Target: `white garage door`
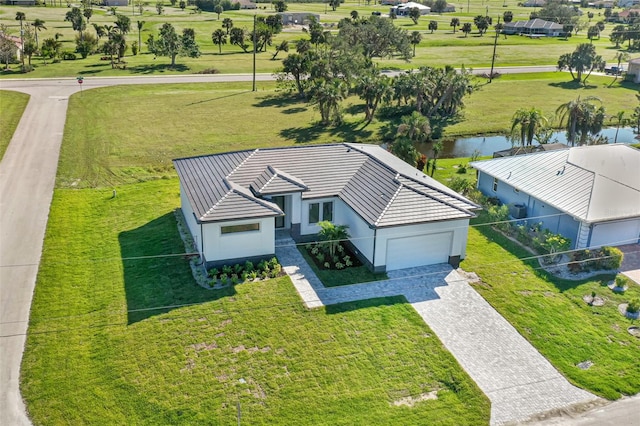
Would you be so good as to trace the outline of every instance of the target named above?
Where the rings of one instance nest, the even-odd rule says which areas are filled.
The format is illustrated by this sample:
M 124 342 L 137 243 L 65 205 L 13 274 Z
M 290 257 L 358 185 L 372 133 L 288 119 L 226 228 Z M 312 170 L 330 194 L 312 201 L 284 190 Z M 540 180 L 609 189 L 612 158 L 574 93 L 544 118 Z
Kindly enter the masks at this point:
M 448 260 L 452 243 L 453 232 L 444 232 L 446 233 L 428 234 L 400 238 L 390 239 L 387 242 L 386 270 L 394 270 L 418 266 L 442 263 L 446 263 Z
M 605 245 L 616 246 L 618 245 L 629 244 L 637 242 L 640 232 L 640 219 L 603 224 L 598 224 L 593 228 L 590 244 L 591 247 L 597 247 Z

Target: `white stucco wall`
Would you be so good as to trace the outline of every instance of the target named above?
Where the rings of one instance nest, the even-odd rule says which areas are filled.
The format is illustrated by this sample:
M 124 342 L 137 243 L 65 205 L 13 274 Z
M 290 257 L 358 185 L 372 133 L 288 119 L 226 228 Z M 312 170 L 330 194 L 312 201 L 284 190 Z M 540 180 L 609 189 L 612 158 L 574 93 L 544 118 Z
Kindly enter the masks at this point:
M 210 262 L 247 257 L 269 255 L 275 253 L 275 225 L 273 216 L 265 218 L 209 223 L 203 223 L 203 231 L 204 253 L 206 260 Z M 221 234 L 221 227 L 235 225 L 249 224 L 251 223 L 260 223 L 260 230 L 225 234 Z
M 336 205 L 339 200 L 337 197 L 330 197 L 328 198 L 320 198 L 316 199 L 302 200 L 300 207 L 300 214 L 296 217 L 300 217 L 300 231 L 301 235 L 305 235 L 316 234 L 320 231 L 320 227 L 316 224 L 309 224 L 309 205 L 313 203 L 320 203 L 320 212 L 322 212 L 322 202 L 332 201 L 334 204 L 334 218 L 333 223 L 339 224 L 341 223 L 336 222 L 335 216 L 336 212 Z M 320 220 L 323 220 L 321 216 Z
M 342 225 L 347 225 L 351 243 L 373 264 L 374 238 L 374 230 L 370 228 L 366 222 L 341 200 L 337 200 L 334 204 L 334 223 Z
M 376 249 L 374 267 L 380 267 L 386 265 L 386 253 L 387 243 L 389 239 L 445 232 L 449 231 L 453 232 L 453 239 L 450 251 L 447 256 L 458 256 L 462 259 L 465 257 L 469 222 L 468 218 L 450 221 L 434 222 L 422 224 L 378 229 L 377 232 Z

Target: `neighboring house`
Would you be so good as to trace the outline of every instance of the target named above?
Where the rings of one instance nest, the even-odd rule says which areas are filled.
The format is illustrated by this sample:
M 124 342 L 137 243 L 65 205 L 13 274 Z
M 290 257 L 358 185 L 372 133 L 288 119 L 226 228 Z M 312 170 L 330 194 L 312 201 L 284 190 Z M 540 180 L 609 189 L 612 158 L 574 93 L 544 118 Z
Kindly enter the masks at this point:
M 631 7 L 631 6 L 640 4 L 640 0 L 618 0 L 617 3 L 618 7 L 623 8 Z
M 354 144 L 332 144 L 295 147 L 251 150 L 173 160 L 179 177 L 182 211 L 199 252 L 209 267 L 274 256 L 276 230 L 287 232 L 298 242 L 314 241 L 320 228 L 317 223 L 324 220 L 349 227 L 350 244 L 360 259 L 372 270 L 381 271 L 448 262 L 456 267 L 465 254 L 469 220 L 479 207 L 376 145 Z
M 611 144 L 568 148 L 561 150 L 495 159 L 470 163 L 478 172 L 478 189 L 485 195 L 499 198 L 502 203 L 509 205 L 520 219 L 530 218 L 530 223 L 543 223 L 543 227 L 568 238 L 572 241 L 572 248 L 599 247 L 605 245 L 614 246 L 638 242 L 640 237 L 640 151 L 625 144 Z
M 395 11 L 396 16 L 409 16 L 411 9 L 415 8 L 419 9 L 421 15 L 426 15 L 430 13 L 431 9 L 430 7 L 423 5 L 419 3 L 412 2 L 409 2 L 390 8 L 390 13 Z
M 619 12 L 617 16 L 612 16 L 614 22 L 630 24 L 637 18 L 640 17 L 640 9 L 626 9 L 625 11 Z
M 107 7 L 126 6 L 128 6 L 128 0 L 103 0 L 103 5 Z
M 540 19 L 532 19 L 534 20 L 512 22 L 504 24 L 503 33 L 505 34 L 536 35 L 541 36 L 556 37 L 564 34 L 563 25 L 553 22 Z
M 281 12 L 283 13 L 278 13 L 282 18 L 283 25 L 308 25 L 311 21 L 312 18 L 314 18 L 316 22 L 320 22 L 320 15 L 318 14 L 307 12 Z
M 380 3 L 380 5 L 396 5 L 404 3 L 405 3 L 409 0 L 381 0 Z
M 33 6 L 37 3 L 36 2 L 35 0 L 5 0 L 4 4 L 8 5 L 23 6 Z
M 0 61 L 4 65 L 6 65 L 7 61 L 10 62 L 15 58 L 16 60 L 20 60 L 21 56 L 22 45 L 21 40 L 19 36 L 9 35 L 3 34 L 5 33 L 0 33 L 0 37 L 8 42 L 7 48 L 11 53 L 9 58 L 3 57 L 2 61 Z
M 524 3 L 523 4 L 524 7 L 542 7 L 546 5 L 546 0 L 529 0 Z
M 257 6 L 255 2 L 250 0 L 234 0 L 233 3 L 237 3 L 240 5 L 240 9 L 257 9 Z
M 627 77 L 629 79 L 635 83 L 640 83 L 640 58 L 637 58 L 630 60 L 628 64 Z
M 493 153 L 493 158 L 497 158 L 510 156 L 528 154 L 536 152 L 540 152 L 556 150 L 561 149 L 566 149 L 567 145 L 560 143 L 549 143 L 547 144 L 543 144 L 533 145 L 525 147 L 515 147 L 505 150 L 497 151 Z

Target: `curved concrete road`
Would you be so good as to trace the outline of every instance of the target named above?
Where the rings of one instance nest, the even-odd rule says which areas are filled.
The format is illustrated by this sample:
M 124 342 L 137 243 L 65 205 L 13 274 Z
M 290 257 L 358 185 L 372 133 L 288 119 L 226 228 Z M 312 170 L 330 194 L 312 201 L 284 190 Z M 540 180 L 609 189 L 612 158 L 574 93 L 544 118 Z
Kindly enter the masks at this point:
M 69 96 L 81 90 L 75 78 L 61 79 L 22 79 L 0 80 L 0 89 L 20 91 L 32 95 L 0 165 L 0 424 L 10 426 L 30 425 L 19 390 L 20 366 L 25 343 L 31 303 L 53 191 Z M 156 84 L 212 82 L 247 82 L 250 90 L 251 74 L 228 75 L 215 75 L 85 78 L 82 89 L 128 84 Z M 625 401 L 612 404 L 604 410 L 623 410 L 619 418 L 636 419 L 638 407 Z M 523 67 L 514 69 L 496 68 L 501 73 L 553 71 L 556 67 Z M 257 81 L 273 80 L 272 74 L 258 74 Z M 486 72 L 483 68 L 474 72 Z

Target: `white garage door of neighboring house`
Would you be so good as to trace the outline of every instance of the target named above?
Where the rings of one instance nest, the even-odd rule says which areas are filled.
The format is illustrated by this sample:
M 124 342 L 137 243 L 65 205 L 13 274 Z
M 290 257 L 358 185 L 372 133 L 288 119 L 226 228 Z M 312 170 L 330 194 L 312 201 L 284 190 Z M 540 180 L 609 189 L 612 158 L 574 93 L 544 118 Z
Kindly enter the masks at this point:
M 387 243 L 386 270 L 394 270 L 418 266 L 442 263 L 446 263 L 448 260 L 452 243 L 453 232 L 444 232 L 446 233 L 427 234 L 408 237 L 389 239 Z
M 591 238 L 590 246 L 595 247 L 605 245 L 615 245 L 629 244 L 637 242 L 640 232 L 640 220 L 636 219 L 622 222 L 615 222 L 603 224 L 599 224 L 594 227 Z

